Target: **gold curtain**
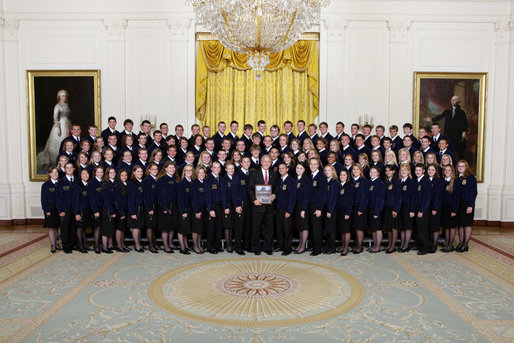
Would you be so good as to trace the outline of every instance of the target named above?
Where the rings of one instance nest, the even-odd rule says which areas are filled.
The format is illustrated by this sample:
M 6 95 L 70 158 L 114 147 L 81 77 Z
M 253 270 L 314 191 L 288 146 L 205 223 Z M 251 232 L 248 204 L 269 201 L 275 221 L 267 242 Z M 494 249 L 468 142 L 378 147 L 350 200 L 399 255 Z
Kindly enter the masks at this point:
M 241 135 L 243 124 L 249 123 L 256 126 L 258 120 L 265 120 L 269 131 L 270 125 L 277 124 L 281 128 L 284 121 L 289 120 L 295 123 L 302 118 L 307 123 L 312 123 L 318 114 L 318 92 L 319 88 L 318 75 L 318 54 L 316 41 L 298 41 L 291 47 L 282 52 L 270 54 L 270 63 L 262 74 L 261 80 L 256 80 L 257 73 L 247 66 L 247 55 L 231 51 L 224 47 L 219 41 L 209 40 L 199 41 L 196 76 L 196 114 L 201 126 L 208 125 L 214 134 L 218 121 L 225 121 L 228 125 L 233 120 L 237 120 L 240 124 L 239 131 Z

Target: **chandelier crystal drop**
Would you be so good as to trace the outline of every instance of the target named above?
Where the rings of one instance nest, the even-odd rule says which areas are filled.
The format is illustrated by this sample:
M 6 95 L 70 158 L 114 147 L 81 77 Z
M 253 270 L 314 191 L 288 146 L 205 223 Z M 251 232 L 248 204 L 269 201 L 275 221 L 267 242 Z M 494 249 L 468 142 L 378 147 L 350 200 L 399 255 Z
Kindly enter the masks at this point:
M 282 51 L 293 45 L 301 36 L 315 24 L 319 24 L 320 8 L 327 5 L 330 0 L 190 0 L 195 9 L 197 20 L 212 31 L 224 46 L 233 51 L 248 54 L 247 64 L 253 69 L 260 72 L 269 64 L 269 53 Z

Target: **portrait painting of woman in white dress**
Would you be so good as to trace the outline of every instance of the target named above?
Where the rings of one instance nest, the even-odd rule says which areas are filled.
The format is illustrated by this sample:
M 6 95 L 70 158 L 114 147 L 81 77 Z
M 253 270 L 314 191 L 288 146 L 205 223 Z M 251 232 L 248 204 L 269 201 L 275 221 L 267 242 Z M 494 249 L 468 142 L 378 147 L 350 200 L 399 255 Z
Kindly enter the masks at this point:
M 89 125 L 95 125 L 100 126 L 101 117 L 100 80 L 100 70 L 27 70 L 28 99 L 29 145 L 30 181 L 44 181 L 49 167 L 54 167 L 61 148 L 61 143 L 71 135 L 71 125 L 80 125 L 83 137 L 87 133 Z
M 69 132 L 71 125 L 69 117 L 70 113 L 70 109 L 68 105 L 68 101 L 69 93 L 65 90 L 60 90 L 57 94 L 57 103 L 54 108 L 53 113 L 53 125 L 51 129 L 43 151 L 39 152 L 37 156 L 37 170 L 45 169 L 53 165 L 59 153 L 59 148 L 62 140 L 69 136 Z

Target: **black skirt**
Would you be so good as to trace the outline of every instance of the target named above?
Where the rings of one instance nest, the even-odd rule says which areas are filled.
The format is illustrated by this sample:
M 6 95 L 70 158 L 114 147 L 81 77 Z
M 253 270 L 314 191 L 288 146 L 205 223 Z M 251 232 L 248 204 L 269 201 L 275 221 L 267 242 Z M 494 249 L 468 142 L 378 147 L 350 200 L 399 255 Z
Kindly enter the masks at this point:
M 442 204 L 441 222 L 441 226 L 444 228 L 456 228 L 458 225 L 458 215 L 452 217 L 451 214 L 452 209 L 450 204 L 446 205 Z
M 58 213 L 56 207 L 52 206 L 51 208 L 50 206 L 50 215 L 46 215 L 46 212 L 44 215 L 44 222 L 43 227 L 46 228 L 50 228 L 57 229 L 59 226 L 60 222 Z
M 191 226 L 191 219 L 192 213 L 193 212 L 188 209 L 186 210 L 187 216 L 185 219 L 179 212 L 179 227 L 178 232 L 183 235 L 185 235 L 190 234 L 192 229 Z
M 392 211 L 393 213 L 393 207 L 387 206 L 385 208 L 384 206 L 383 219 L 383 229 L 385 230 L 398 229 L 399 227 L 399 219 L 400 213 L 397 214 L 396 218 L 393 218 Z
M 337 233 L 339 234 L 350 233 L 351 231 L 352 226 L 351 215 L 350 215 L 349 219 L 345 219 L 346 211 L 346 209 L 342 209 L 337 211 Z
M 208 223 L 208 217 L 209 215 L 205 208 L 201 211 L 202 215 L 200 218 L 197 218 L 195 213 L 191 210 L 191 231 L 194 233 L 201 234 L 205 232 L 206 232 Z
M 222 209 L 222 224 L 223 228 L 234 228 L 234 209 L 231 205 L 229 208 L 230 209 L 230 213 L 228 214 L 225 213 L 224 209 Z
M 116 223 L 116 230 L 119 231 L 125 232 L 125 231 L 127 227 L 127 217 L 123 218 L 125 219 L 120 219 L 119 216 L 119 214 L 117 214 Z
M 106 208 L 104 208 L 102 214 L 102 216 L 101 235 L 106 236 L 113 236 L 115 231 L 116 219 L 111 217 L 108 212 Z
M 381 223 L 381 214 L 376 218 L 374 217 L 374 213 L 375 213 L 374 209 L 369 209 L 368 214 L 368 224 L 371 232 L 376 232 L 382 230 Z
M 431 210 L 428 212 L 430 212 L 429 223 L 429 232 L 438 232 L 440 231 L 441 217 L 441 208 L 440 208 L 436 215 L 433 215 Z
M 328 218 L 325 211 L 323 211 L 324 217 L 324 227 L 326 234 L 335 234 L 337 229 L 337 211 L 334 211 L 331 216 L 331 218 Z
M 294 215 L 294 225 L 297 231 L 304 231 L 309 229 L 309 225 L 308 210 L 305 211 L 305 218 L 301 218 L 301 206 L 296 205 L 298 206 L 295 206 Z
M 351 214 L 352 220 L 352 230 L 355 231 L 357 230 L 366 231 L 367 227 L 367 220 L 368 220 L 367 216 L 368 210 L 366 209 L 359 217 L 358 212 L 358 206 L 354 206 L 352 210 L 352 216 Z
M 475 208 L 473 207 L 472 213 L 468 214 L 467 215 L 466 210 L 468 206 L 468 204 L 462 201 L 459 205 L 458 216 L 457 214 L 458 220 L 458 226 L 461 227 L 468 227 L 473 226 Z
M 401 230 L 413 230 L 413 218 L 410 217 L 410 209 L 406 206 L 402 206 L 400 210 L 399 217 L 399 226 Z
M 152 215 L 149 214 L 149 209 L 144 208 L 144 215 L 145 227 L 148 229 L 153 229 L 157 227 L 158 215 L 157 211 L 154 208 L 154 214 Z
M 90 209 L 85 209 L 87 210 L 81 211 L 80 216 L 81 214 L 81 219 L 80 221 L 76 221 L 76 227 L 79 228 L 85 228 L 91 226 L 92 222 L 92 213 Z
M 167 213 L 163 213 L 162 209 L 158 208 L 158 229 L 162 232 L 167 232 L 176 230 L 178 227 L 178 209 L 176 204 L 170 203 L 172 204 L 168 204 Z
M 98 228 L 102 226 L 102 210 L 100 210 L 99 213 L 100 214 L 98 218 L 94 216 L 94 213 L 92 213 L 92 227 L 94 228 Z
M 143 229 L 145 228 L 145 224 L 142 206 L 139 206 L 136 211 L 136 219 L 132 219 L 130 214 L 127 214 L 127 224 L 130 229 Z

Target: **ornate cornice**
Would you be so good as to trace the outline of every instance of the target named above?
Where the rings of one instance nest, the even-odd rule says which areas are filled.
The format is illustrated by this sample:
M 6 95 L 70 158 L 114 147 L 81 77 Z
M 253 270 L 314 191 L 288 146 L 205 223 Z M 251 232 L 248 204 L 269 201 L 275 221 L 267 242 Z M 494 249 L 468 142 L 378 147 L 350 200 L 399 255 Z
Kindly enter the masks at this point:
M 109 18 L 107 19 L 103 19 L 103 25 L 107 32 L 107 41 L 125 41 L 125 34 L 128 22 L 126 18 Z

